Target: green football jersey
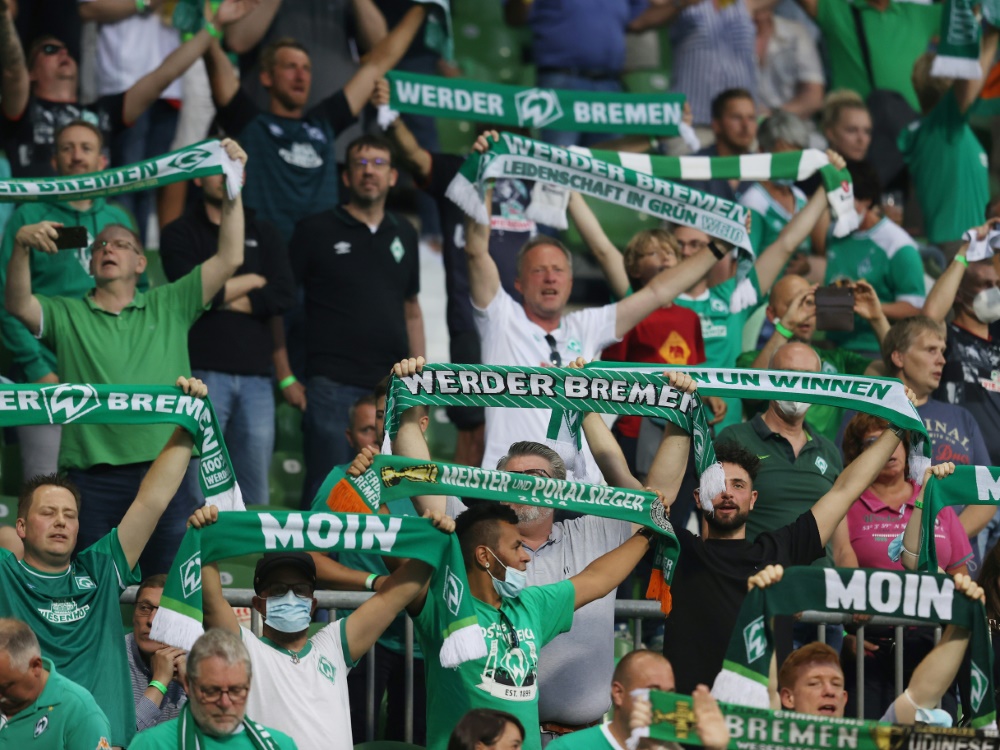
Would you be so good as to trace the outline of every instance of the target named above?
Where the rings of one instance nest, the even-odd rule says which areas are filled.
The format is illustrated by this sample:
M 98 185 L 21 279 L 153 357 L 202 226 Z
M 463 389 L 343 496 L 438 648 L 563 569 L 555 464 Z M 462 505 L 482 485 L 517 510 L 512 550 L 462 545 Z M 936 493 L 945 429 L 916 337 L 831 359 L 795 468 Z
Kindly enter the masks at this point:
M 136 731 L 135 709 L 118 597 L 126 587 L 141 582 L 138 565 L 130 571 L 115 528 L 104 537 L 80 553 L 64 572 L 55 574 L 40 571 L 21 561 L 7 550 L 0 550 L 0 616 L 14 617 L 28 623 L 38 638 L 44 656 L 51 660 L 62 675 L 90 692 L 110 722 L 113 745 L 126 747 Z
M 622 746 L 618 743 L 610 732 L 609 723 L 603 724 L 567 734 L 556 738 L 547 746 L 547 750 L 622 750 Z
M 739 196 L 739 202 L 753 211 L 750 235 L 751 241 L 758 256 L 775 241 L 793 216 L 804 208 L 807 202 L 807 196 L 798 188 L 792 185 L 791 189 L 794 199 L 794 212 L 790 213 L 768 193 L 762 184 L 754 183 Z M 811 239 L 807 236 L 798 247 L 796 251 L 811 254 Z

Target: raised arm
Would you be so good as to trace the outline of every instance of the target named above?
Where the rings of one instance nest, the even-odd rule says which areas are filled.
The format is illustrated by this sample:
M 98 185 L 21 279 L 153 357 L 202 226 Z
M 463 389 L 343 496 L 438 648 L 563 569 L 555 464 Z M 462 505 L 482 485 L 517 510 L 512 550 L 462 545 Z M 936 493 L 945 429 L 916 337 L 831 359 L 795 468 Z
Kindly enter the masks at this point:
M 64 225 L 56 222 L 44 221 L 36 224 L 26 225 L 18 230 L 15 236 L 13 250 L 8 264 L 5 294 L 5 305 L 8 312 L 20 321 L 34 335 L 40 335 L 42 322 L 42 309 L 38 300 L 32 293 L 30 258 L 32 248 L 54 255 L 59 252 L 55 242 L 57 228 Z
M 282 0 L 260 0 L 256 7 L 226 29 L 225 34 L 226 46 L 238 55 L 248 52 L 262 40 L 280 7 Z
M 85 22 L 95 22 L 103 24 L 112 24 L 139 14 L 140 5 L 132 0 L 91 0 L 78 3 L 78 10 L 81 20 Z M 158 11 L 163 4 L 163 0 L 149 0 L 148 7 L 150 11 Z
M 430 178 L 432 166 L 432 155 L 420 145 L 401 117 L 397 117 L 389 127 L 387 133 L 397 147 L 397 153 L 404 164 L 418 181 L 426 182 Z M 372 105 L 376 107 L 389 104 L 390 96 L 390 85 L 388 79 L 381 78 L 376 81 L 371 101 Z
M 233 66 L 219 42 L 213 39 L 203 56 L 213 101 L 217 109 L 225 107 L 232 101 L 239 89 L 240 83 Z
M 995 59 L 1000 33 L 997 29 L 984 21 L 982 27 L 979 61 L 982 73 L 979 79 L 956 79 L 953 85 L 953 90 L 960 112 L 965 114 L 979 97 Z
M 582 423 L 584 435 L 604 480 L 611 486 L 633 489 L 642 489 L 641 482 L 630 473 L 624 453 L 600 414 L 591 412 L 585 415 Z
M 574 609 L 579 609 L 589 603 L 603 597 L 618 587 L 631 572 L 650 547 L 649 531 L 634 534 L 620 546 L 595 560 L 577 575 L 569 579 L 574 585 L 575 594 Z
M 619 299 L 624 299 L 631 285 L 627 275 L 622 254 L 607 236 L 587 202 L 579 193 L 572 192 L 569 203 L 569 213 L 587 246 L 601 267 L 613 295 Z
M 202 569 L 202 604 L 205 628 L 219 628 L 239 635 L 240 627 L 232 607 L 224 598 L 220 575 L 217 563 L 206 563 Z M 215 506 L 207 505 L 196 510 L 189 519 L 188 525 L 197 528 L 203 528 L 218 521 L 218 510 Z
M 30 82 L 26 59 L 13 19 L 13 14 L 7 0 L 0 0 L 0 69 L 2 73 L 0 80 L 0 105 L 6 118 L 13 120 L 19 119 L 26 109 L 30 93 Z
M 499 271 L 495 262 L 489 253 L 490 226 L 480 224 L 468 217 L 465 226 L 466 245 L 465 250 L 469 274 L 470 294 L 474 306 L 484 310 L 493 301 L 501 286 Z M 492 142 L 499 142 L 499 133 L 495 131 L 487 131 L 478 137 L 473 147 L 474 152 L 483 153 L 488 150 Z M 492 186 L 486 190 L 485 200 L 486 214 L 490 217 L 492 204 Z
M 876 478 L 900 442 L 900 438 L 894 431 L 895 427 L 884 430 L 877 441 L 848 465 L 836 480 L 833 487 L 815 503 L 811 510 L 819 530 L 821 544 L 827 545 L 838 525 L 848 512 L 851 506 Z
M 385 17 L 372 0 L 352 0 L 353 14 L 358 40 L 363 51 L 372 50 L 388 33 L 388 28 Z
M 964 657 L 968 645 L 970 634 L 967 629 L 949 624 L 944 630 L 940 641 L 915 668 L 905 692 L 894 701 L 897 724 L 913 724 L 917 719 L 917 708 L 934 709 L 955 679 Z M 985 594 L 982 588 L 966 574 L 958 574 L 954 576 L 955 589 L 975 601 L 985 603 Z
M 914 510 L 910 517 L 904 530 L 900 555 L 900 562 L 905 570 L 917 570 L 922 537 L 921 530 L 923 519 L 923 503 L 926 486 L 931 477 L 941 479 L 953 474 L 955 467 L 954 463 L 947 462 L 927 468 L 924 474 L 921 487 L 914 503 Z M 986 507 L 991 517 L 994 511 L 994 506 L 967 506 L 968 508 L 981 507 Z
M 223 199 L 221 219 L 217 252 L 202 264 L 201 273 L 204 304 L 209 304 L 244 261 L 244 238 L 245 228 L 242 195 L 238 194 L 232 201 L 227 194 Z M 229 157 L 239 161 L 246 167 L 247 156 L 244 150 L 232 139 L 224 139 L 221 144 Z
M 178 426 L 142 480 L 138 493 L 119 525 L 118 534 L 122 549 L 130 567 L 134 567 L 151 536 L 163 513 L 175 495 L 183 480 L 190 461 L 193 443 L 191 433 Z M 195 378 L 178 377 L 177 384 L 185 393 L 198 398 L 204 398 L 209 391 L 203 382 Z
M 361 66 L 345 85 L 343 90 L 352 113 L 358 115 L 370 98 L 376 80 L 381 78 L 401 60 L 426 17 L 427 10 L 425 5 L 413 5 L 400 21 L 362 60 Z
M 924 315 L 939 323 L 944 322 L 953 305 L 958 290 L 967 268 L 967 261 L 963 263 L 968 249 L 968 243 L 963 243 L 957 251 L 955 257 L 945 270 L 934 283 L 926 298 L 922 311 Z

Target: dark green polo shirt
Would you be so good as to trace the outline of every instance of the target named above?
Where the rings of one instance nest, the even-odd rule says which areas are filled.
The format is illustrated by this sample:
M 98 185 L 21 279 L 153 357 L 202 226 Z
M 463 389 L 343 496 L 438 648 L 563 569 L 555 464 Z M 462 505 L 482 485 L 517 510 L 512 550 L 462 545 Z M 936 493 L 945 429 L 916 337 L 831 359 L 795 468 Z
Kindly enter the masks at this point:
M 746 534 L 748 540 L 753 540 L 762 532 L 775 530 L 793 522 L 828 492 L 843 469 L 841 454 L 832 441 L 813 431 L 807 423 L 805 428 L 808 439 L 797 457 L 787 439 L 769 428 L 760 414 L 749 421 L 731 426 L 722 431 L 716 442 L 733 441 L 757 455 L 761 461 L 754 487 L 759 492 L 756 504 L 749 514 Z M 829 546 L 826 555 L 830 557 Z

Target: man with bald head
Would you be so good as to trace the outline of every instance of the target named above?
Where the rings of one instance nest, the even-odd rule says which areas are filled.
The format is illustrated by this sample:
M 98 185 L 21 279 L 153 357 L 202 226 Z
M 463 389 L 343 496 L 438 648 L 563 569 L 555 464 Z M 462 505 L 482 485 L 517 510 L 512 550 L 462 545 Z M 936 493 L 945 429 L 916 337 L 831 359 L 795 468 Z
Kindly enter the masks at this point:
M 777 351 L 791 340 L 811 345 L 816 331 L 815 286 L 800 276 L 788 273 L 774 284 L 766 312 L 768 318 L 774 325 L 774 331 L 761 350 L 745 352 L 737 358 L 736 367 L 765 369 Z M 843 348 L 813 348 L 821 362 L 820 371 L 826 374 L 879 375 L 883 373 L 883 364 Z M 870 323 L 880 345 L 890 326 L 874 290 L 867 282 L 860 281 L 853 284 L 855 299 L 854 311 Z M 814 405 L 809 408 L 806 420 L 812 429 L 830 440 L 834 440 L 842 420 L 842 410 L 826 405 Z

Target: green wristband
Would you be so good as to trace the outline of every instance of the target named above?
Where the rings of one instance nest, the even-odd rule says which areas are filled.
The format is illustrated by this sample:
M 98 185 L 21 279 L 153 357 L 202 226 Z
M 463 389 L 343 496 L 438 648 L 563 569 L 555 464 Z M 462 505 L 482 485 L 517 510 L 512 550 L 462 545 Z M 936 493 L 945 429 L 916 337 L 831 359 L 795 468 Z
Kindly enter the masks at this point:
M 378 577 L 378 574 L 372 573 L 367 578 L 365 582 L 365 588 L 370 591 L 374 591 L 374 584 Z
M 135 0 L 136 9 L 139 15 L 146 15 L 149 10 L 149 0 Z
M 966 257 L 960 255 L 956 255 L 953 260 L 953 262 L 957 262 L 968 268 L 969 263 Z
M 212 21 L 206 20 L 204 26 L 207 31 L 209 35 L 220 41 L 224 39 L 224 35 L 222 31 L 216 27 Z
M 775 329 L 777 333 L 778 333 L 787 339 L 792 339 L 793 335 L 792 331 L 783 325 L 780 321 L 780 319 L 776 319 L 774 322 Z
M 165 696 L 167 692 L 167 686 L 161 682 L 156 680 L 151 680 L 149 683 L 149 687 L 153 687 L 160 692 Z
M 291 385 L 297 382 L 297 378 L 293 375 L 289 375 L 278 383 L 280 390 L 284 390 Z

